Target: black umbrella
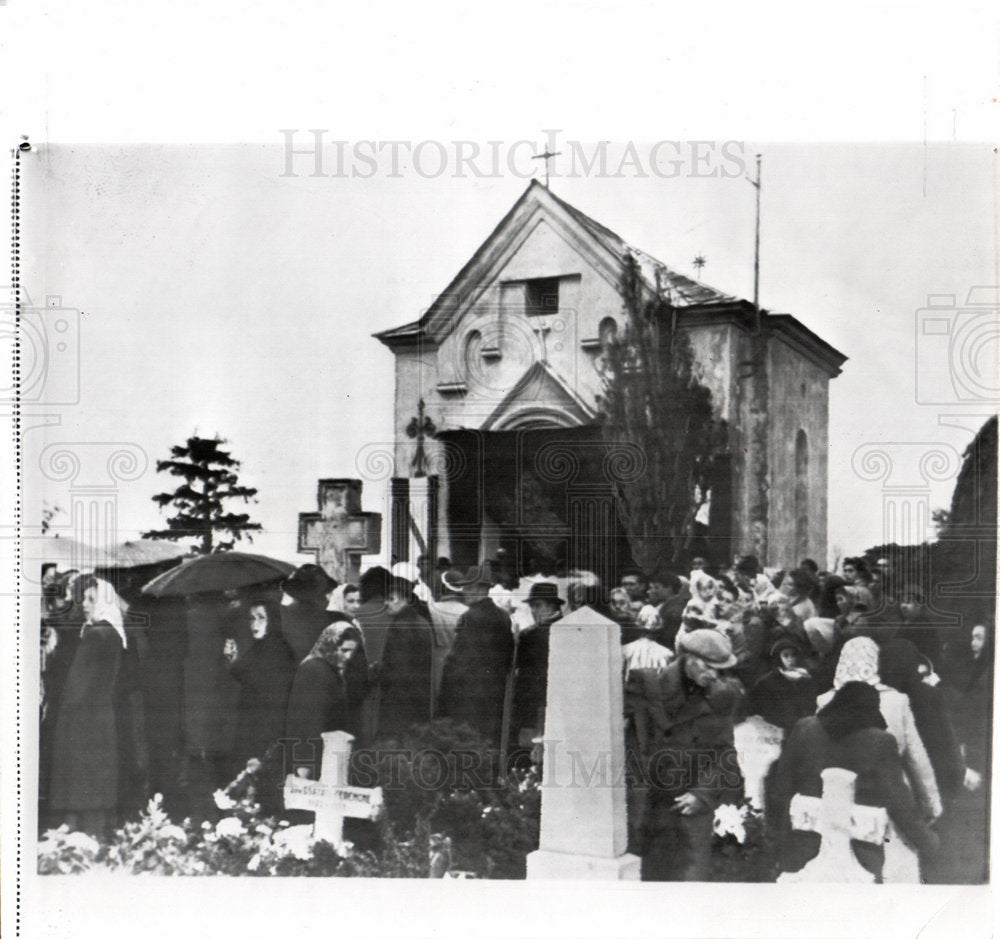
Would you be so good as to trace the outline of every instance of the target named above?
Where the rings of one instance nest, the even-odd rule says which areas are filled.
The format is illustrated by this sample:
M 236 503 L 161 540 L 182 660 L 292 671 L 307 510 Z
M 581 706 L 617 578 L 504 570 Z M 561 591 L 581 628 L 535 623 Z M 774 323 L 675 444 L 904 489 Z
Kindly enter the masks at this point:
M 187 596 L 196 594 L 221 592 L 266 584 L 285 578 L 295 570 L 295 566 L 279 560 L 260 555 L 233 551 L 225 551 L 192 558 L 154 578 L 141 589 L 143 594 L 158 598 Z

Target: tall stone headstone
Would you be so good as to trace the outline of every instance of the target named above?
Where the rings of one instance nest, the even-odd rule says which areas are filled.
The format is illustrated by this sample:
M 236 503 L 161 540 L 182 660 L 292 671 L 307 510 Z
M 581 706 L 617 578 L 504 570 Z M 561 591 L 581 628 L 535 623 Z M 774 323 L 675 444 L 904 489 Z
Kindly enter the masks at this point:
M 325 479 L 318 482 L 318 511 L 299 514 L 298 553 L 314 553 L 318 562 L 331 577 L 340 582 L 358 583 L 361 556 L 379 553 L 381 546 L 381 513 L 361 511 L 362 481 L 355 479 Z
M 527 856 L 528 879 L 588 879 L 639 880 L 640 858 L 626 853 L 627 838 L 622 663 L 619 625 L 585 606 L 552 625 L 550 635 L 541 812 L 540 848 Z

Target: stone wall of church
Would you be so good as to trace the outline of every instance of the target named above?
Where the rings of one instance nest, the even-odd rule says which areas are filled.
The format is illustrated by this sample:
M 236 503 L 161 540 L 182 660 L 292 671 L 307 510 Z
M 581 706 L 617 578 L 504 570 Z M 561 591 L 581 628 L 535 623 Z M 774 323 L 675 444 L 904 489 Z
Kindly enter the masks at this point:
M 772 336 L 769 346 L 769 387 L 770 409 L 768 563 L 781 566 L 794 566 L 805 557 L 812 557 L 823 569 L 827 561 L 828 408 L 829 378 L 826 372 L 777 336 Z

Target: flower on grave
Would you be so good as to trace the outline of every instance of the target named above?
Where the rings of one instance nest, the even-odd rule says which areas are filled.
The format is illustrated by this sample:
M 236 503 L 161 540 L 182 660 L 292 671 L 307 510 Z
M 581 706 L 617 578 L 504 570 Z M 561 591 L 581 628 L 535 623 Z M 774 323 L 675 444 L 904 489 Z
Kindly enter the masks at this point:
M 744 822 L 746 818 L 745 809 L 731 804 L 721 804 L 716 809 L 713 821 L 713 834 L 723 838 L 730 834 L 741 844 L 745 843 L 746 833 Z
M 81 851 L 91 853 L 96 853 L 100 847 L 99 843 L 92 837 L 80 831 L 75 831 L 68 834 L 64 840 L 64 844 L 68 847 Z
M 183 828 L 177 825 L 171 824 L 163 828 L 161 832 L 162 837 L 168 840 L 174 840 L 186 842 L 187 838 L 187 834 Z
M 220 820 L 215 827 L 215 831 L 217 835 L 224 837 L 238 838 L 247 832 L 241 820 L 234 817 L 227 817 Z
M 216 790 L 213 794 L 213 798 L 217 807 L 222 811 L 230 811 L 236 807 L 237 802 L 222 790 Z
M 314 838 L 311 825 L 296 825 L 275 833 L 273 843 L 300 860 L 310 860 L 313 855 Z

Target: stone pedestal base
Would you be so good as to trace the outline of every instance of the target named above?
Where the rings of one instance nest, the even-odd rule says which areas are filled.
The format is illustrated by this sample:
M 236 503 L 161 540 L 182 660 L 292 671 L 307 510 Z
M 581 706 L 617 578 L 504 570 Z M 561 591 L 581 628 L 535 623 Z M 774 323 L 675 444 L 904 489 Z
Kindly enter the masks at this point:
M 537 850 L 527 855 L 527 879 L 604 880 L 640 880 L 641 861 L 639 857 L 627 853 L 616 858 L 606 858 L 564 853 L 544 850 Z

